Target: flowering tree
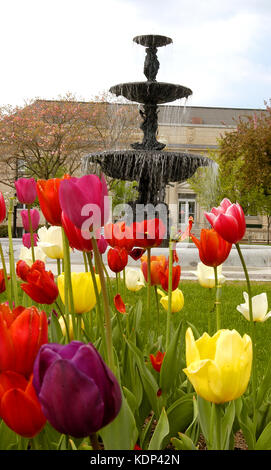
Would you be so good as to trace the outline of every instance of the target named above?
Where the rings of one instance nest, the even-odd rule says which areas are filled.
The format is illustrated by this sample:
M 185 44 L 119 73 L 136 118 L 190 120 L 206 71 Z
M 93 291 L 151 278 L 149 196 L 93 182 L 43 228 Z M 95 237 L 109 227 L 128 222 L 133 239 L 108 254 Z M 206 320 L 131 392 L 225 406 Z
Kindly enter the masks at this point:
M 4 108 L 0 109 L 0 161 L 6 165 L 6 170 L 2 171 L 1 182 L 12 187 L 14 178 L 24 175 L 40 179 L 48 179 L 61 176 L 65 173 L 73 174 L 80 168 L 83 156 L 94 150 L 103 150 L 123 145 L 128 140 L 128 135 L 131 131 L 132 119 L 133 114 L 126 105 L 114 108 L 105 101 L 106 97 L 101 98 L 95 102 L 76 101 L 74 96 L 69 94 L 56 100 L 36 100 L 29 103 L 24 107 Z

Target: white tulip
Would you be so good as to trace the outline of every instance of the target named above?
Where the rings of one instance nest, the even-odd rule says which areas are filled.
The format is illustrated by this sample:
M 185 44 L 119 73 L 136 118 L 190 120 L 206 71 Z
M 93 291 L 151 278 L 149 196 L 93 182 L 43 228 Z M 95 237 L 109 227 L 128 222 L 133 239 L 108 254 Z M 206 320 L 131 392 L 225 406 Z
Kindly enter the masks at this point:
M 271 311 L 267 313 L 268 309 L 268 302 L 266 293 L 262 293 L 252 297 L 252 307 L 253 321 L 258 322 L 263 322 L 267 320 L 271 315 Z M 248 320 L 250 320 L 249 313 L 249 297 L 247 292 L 243 292 L 245 303 L 237 306 L 237 310 Z
M 143 287 L 145 286 L 145 282 L 143 273 L 140 269 L 132 268 L 126 268 L 125 273 L 125 280 L 127 289 L 134 292 L 138 291 Z
M 211 288 L 215 287 L 215 279 L 214 268 L 212 267 L 207 266 L 201 262 L 199 262 L 197 266 L 197 271 L 191 271 L 191 273 L 195 274 L 198 278 L 199 283 L 202 287 Z M 224 275 L 222 275 L 222 265 L 219 265 L 217 268 L 218 284 L 223 284 L 224 283 L 226 279 Z
M 38 230 L 38 240 L 37 244 L 44 252 L 49 258 L 56 259 L 62 259 L 64 256 L 63 244 L 62 235 L 62 231 L 61 227 L 57 226 L 50 226 L 49 228 L 43 227 Z
M 33 263 L 32 258 L 32 253 L 31 248 L 28 248 L 24 246 L 20 249 L 19 259 L 24 261 L 30 266 L 32 266 Z M 36 246 L 35 245 L 34 250 L 35 260 L 40 260 L 44 262 L 45 263 L 47 257 L 43 250 L 40 247 Z

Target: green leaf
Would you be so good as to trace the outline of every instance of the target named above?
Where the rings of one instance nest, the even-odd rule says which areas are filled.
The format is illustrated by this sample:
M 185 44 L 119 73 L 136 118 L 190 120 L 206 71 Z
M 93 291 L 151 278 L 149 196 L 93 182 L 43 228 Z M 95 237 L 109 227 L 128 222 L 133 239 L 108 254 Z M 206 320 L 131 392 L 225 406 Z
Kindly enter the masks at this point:
M 125 397 L 123 395 L 121 409 L 118 415 L 115 420 L 98 432 L 101 436 L 104 444 L 105 450 L 132 450 L 137 440 L 138 432 L 133 414 L 129 406 Z
M 193 420 L 193 393 L 182 397 L 177 400 L 168 408 L 167 413 L 168 420 L 169 424 L 169 430 L 170 428 L 169 434 L 165 439 L 163 443 L 164 448 L 169 442 L 171 437 L 176 436 L 180 432 L 184 432 Z
M 191 439 L 185 434 L 179 433 L 179 438 L 172 438 L 171 442 L 176 450 L 198 450 Z
M 17 434 L 13 431 L 5 424 L 3 420 L 0 423 L 0 450 L 9 450 L 9 448 L 15 445 L 17 441 Z
M 151 417 L 145 426 L 140 436 L 140 445 L 142 449 L 145 449 L 147 445 L 147 442 L 151 433 L 153 421 L 154 419 L 154 415 L 153 413 Z
M 235 407 L 235 402 L 231 401 L 226 407 L 225 413 L 222 419 L 221 427 L 222 443 L 222 450 L 229 450 L 230 440 L 230 438 L 232 430 L 236 412 Z
M 126 399 L 133 414 L 135 414 L 136 409 L 137 411 L 138 405 L 137 400 L 134 394 L 127 388 L 123 386 L 123 391 Z
M 167 393 L 176 383 L 176 379 L 180 373 L 180 363 L 178 359 L 178 344 L 180 336 L 182 325 L 181 321 L 168 348 L 165 354 L 160 372 L 160 387 L 163 393 Z
M 269 422 L 261 434 L 257 441 L 255 446 L 255 450 L 271 450 L 271 422 Z
M 210 428 L 211 412 L 212 404 L 206 400 L 205 400 L 199 396 L 197 396 L 198 411 L 199 417 L 200 426 L 207 443 L 207 448 L 211 438 L 210 433 Z
M 270 359 L 267 366 L 263 379 L 262 379 L 257 391 L 256 408 L 258 409 L 262 404 L 267 394 L 270 390 L 271 374 L 271 357 Z
M 164 439 L 168 434 L 169 432 L 169 424 L 166 412 L 164 408 L 163 408 L 159 419 L 149 445 L 148 450 L 160 450 Z

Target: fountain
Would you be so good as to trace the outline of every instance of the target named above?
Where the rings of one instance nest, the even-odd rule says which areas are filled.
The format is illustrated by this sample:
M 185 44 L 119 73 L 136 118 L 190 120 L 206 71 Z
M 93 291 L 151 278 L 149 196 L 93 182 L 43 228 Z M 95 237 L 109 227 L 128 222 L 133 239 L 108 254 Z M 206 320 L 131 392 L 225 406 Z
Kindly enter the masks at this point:
M 133 41 L 146 48 L 146 55 L 144 65 L 144 74 L 148 80 L 141 82 L 122 83 L 111 87 L 109 91 L 117 96 L 122 96 L 130 101 L 138 103 L 142 106 L 139 111 L 142 121 L 140 127 L 143 132 L 142 142 L 132 143 L 129 150 L 104 151 L 90 154 L 85 157 L 85 167 L 88 173 L 88 163 L 98 163 L 105 174 L 113 178 L 138 182 L 139 199 L 133 205 L 134 213 L 138 221 L 142 216 L 142 205 L 151 204 L 156 207 L 159 203 L 164 205 L 166 184 L 185 181 L 193 175 L 199 166 L 208 166 L 211 162 L 207 157 L 181 152 L 163 151 L 165 144 L 157 141 L 158 121 L 158 105 L 168 103 L 183 98 L 187 98 L 193 93 L 190 89 L 183 86 L 169 83 L 159 82 L 155 79 L 160 66 L 157 56 L 157 48 L 171 44 L 173 39 L 159 35 L 142 35 L 134 37 Z M 168 212 L 166 208 L 166 216 L 168 219 Z

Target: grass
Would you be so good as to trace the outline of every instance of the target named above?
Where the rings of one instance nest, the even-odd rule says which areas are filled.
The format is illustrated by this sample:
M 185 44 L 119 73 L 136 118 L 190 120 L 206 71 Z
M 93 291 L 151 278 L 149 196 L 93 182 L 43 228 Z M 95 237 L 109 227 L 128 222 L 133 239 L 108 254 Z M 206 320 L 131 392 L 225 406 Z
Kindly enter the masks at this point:
M 213 309 L 215 297 L 215 289 L 208 289 L 201 287 L 197 281 L 182 281 L 179 286 L 183 293 L 185 301 L 183 309 L 180 312 L 172 314 L 172 325 L 175 329 L 182 318 L 194 325 L 201 335 L 208 330 L 208 320 L 210 314 L 211 316 L 211 333 L 213 334 L 216 328 L 215 313 Z M 250 328 L 249 322 L 236 309 L 237 305 L 244 303 L 243 295 L 243 291 L 246 291 L 246 283 L 237 281 L 229 281 L 222 286 L 221 301 L 221 328 L 230 329 L 235 329 L 242 335 L 246 333 L 249 334 Z M 269 359 L 271 355 L 271 318 L 265 322 L 255 324 L 256 354 L 258 380 L 260 380 L 264 373 Z M 124 301 L 127 306 L 134 305 L 140 298 L 143 305 L 143 317 L 147 304 L 147 294 L 146 287 L 135 293 L 128 291 L 121 282 L 120 287 L 120 292 Z M 256 295 L 265 291 L 268 299 L 269 310 L 271 310 L 271 284 L 266 282 L 252 282 L 252 294 Z M 156 300 L 154 290 L 152 288 L 151 301 L 151 316 L 153 329 L 157 329 L 157 315 Z M 165 335 L 166 321 L 166 312 L 160 303 L 159 309 L 160 313 L 160 333 Z M 39 308 L 43 308 L 49 316 L 54 306 L 43 306 Z M 114 280 L 112 282 L 112 292 L 116 295 L 116 284 Z M 0 302 L 5 302 L 6 298 L 5 293 L 0 294 Z M 20 299 L 22 298 L 21 291 L 19 287 Z M 182 339 L 184 345 L 184 337 Z

